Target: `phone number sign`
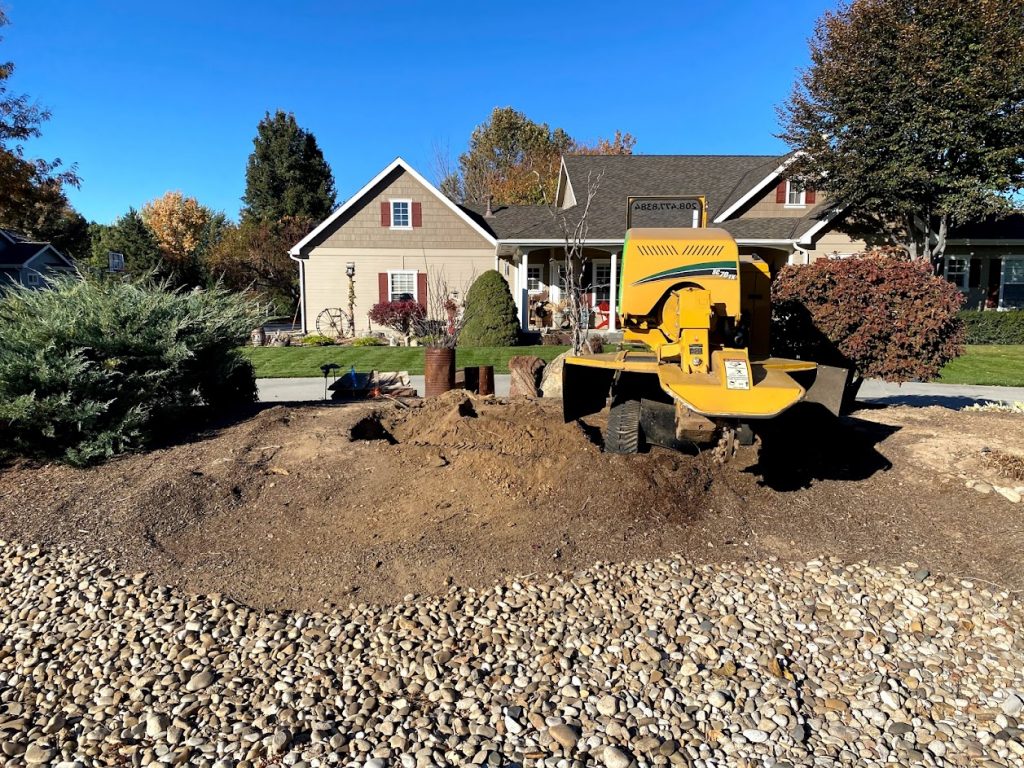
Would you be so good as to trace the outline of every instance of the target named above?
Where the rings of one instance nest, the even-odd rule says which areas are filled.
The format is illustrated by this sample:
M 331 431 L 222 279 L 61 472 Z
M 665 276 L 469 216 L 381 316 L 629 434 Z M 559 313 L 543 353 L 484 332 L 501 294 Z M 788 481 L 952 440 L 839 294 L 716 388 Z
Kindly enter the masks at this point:
M 706 225 L 706 206 L 704 196 L 685 196 L 666 197 L 640 196 L 627 198 L 627 228 L 638 227 L 664 228 L 669 227 L 701 227 Z

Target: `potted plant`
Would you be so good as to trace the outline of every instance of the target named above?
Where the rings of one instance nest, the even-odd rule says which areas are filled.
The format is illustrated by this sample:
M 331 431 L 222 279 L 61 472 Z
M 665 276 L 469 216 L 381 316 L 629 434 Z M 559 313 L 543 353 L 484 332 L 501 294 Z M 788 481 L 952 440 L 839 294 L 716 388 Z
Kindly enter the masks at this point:
M 418 322 L 419 335 L 425 347 L 424 368 L 426 397 L 432 397 L 453 389 L 455 385 L 456 348 L 465 322 L 465 292 L 452 289 L 442 268 L 430 273 L 427 295 L 427 315 Z

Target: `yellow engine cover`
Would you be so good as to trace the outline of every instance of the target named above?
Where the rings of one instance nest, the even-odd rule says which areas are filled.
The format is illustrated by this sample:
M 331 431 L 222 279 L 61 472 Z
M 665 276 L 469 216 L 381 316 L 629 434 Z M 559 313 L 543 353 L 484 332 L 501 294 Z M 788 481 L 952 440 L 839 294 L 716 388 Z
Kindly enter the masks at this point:
M 645 322 L 650 329 L 657 320 L 650 316 L 671 288 L 681 285 L 696 285 L 709 292 L 712 308 L 716 315 L 738 317 L 741 310 L 738 249 L 735 241 L 726 230 L 712 228 L 640 228 L 628 230 L 624 247 L 619 310 L 625 328 L 643 331 L 639 326 Z

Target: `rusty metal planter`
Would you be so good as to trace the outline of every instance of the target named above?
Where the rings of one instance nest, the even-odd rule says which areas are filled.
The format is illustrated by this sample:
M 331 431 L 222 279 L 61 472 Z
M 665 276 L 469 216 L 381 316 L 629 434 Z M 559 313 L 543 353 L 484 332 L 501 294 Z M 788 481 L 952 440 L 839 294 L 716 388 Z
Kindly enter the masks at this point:
M 448 348 L 439 348 L 427 347 L 425 351 L 425 397 L 433 397 L 453 389 L 455 381 L 455 350 Z

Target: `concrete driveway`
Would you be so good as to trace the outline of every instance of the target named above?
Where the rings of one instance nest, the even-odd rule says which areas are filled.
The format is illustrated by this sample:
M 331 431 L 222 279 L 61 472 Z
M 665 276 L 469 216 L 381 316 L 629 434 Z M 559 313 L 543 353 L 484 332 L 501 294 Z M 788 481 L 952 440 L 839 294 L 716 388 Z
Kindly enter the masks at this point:
M 1024 387 L 1009 387 L 952 385 L 925 383 L 890 384 L 879 380 L 867 380 L 862 387 L 858 399 L 870 402 L 923 406 L 936 405 L 952 408 L 959 408 L 979 402 L 1024 402 Z M 308 402 L 324 400 L 324 378 L 277 378 L 279 379 L 257 379 L 260 400 L 264 402 Z M 506 374 L 496 374 L 495 379 L 496 395 L 505 396 L 509 393 L 510 376 Z M 411 376 L 412 383 L 422 397 L 424 385 L 424 376 Z

